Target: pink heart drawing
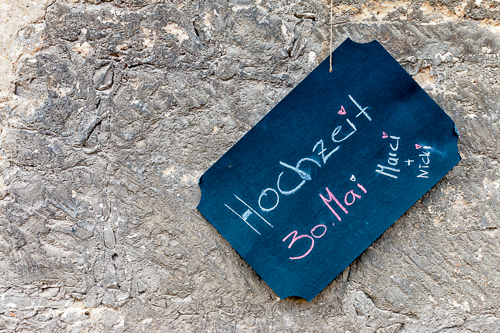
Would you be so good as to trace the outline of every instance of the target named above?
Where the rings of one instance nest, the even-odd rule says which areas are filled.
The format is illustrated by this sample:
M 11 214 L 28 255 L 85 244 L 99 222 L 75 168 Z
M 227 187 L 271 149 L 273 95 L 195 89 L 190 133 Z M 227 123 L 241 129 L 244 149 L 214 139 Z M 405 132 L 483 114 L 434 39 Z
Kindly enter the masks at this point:
M 338 114 L 343 115 L 347 114 L 346 113 L 346 112 L 343 106 L 341 106 L 341 110 L 338 111 Z
M 422 146 L 418 144 L 415 144 L 415 148 L 418 149 L 422 148 Z
M 387 138 L 388 136 L 384 131 L 382 137 L 383 138 Z

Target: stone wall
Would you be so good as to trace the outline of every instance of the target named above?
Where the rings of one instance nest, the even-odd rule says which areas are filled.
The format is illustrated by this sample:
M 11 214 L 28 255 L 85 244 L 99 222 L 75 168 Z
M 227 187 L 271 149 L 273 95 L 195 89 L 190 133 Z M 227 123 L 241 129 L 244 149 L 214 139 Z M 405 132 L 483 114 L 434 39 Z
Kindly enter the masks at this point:
M 499 96 L 500 4 L 495 1 L 334 1 L 333 47 L 348 37 L 361 43 L 377 39 L 454 120 L 460 132 L 459 147 L 463 160 L 321 293 L 311 303 L 299 298 L 279 299 L 195 208 L 201 196 L 196 180 L 321 61 L 329 54 L 329 0 L 239 1 L 60 0 L 26 1 L 3 0 L 0 4 L 0 234 L 0 332 L 201 332 L 205 331 L 314 332 L 500 332 L 500 260 Z

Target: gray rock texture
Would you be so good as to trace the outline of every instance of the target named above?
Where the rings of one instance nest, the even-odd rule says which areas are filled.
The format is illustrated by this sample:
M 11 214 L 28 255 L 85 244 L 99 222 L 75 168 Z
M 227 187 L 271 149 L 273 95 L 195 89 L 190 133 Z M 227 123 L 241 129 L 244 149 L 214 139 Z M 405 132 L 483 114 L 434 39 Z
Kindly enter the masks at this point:
M 500 231 L 499 108 L 500 4 L 496 1 L 467 0 L 417 1 L 333 1 L 333 45 L 338 46 L 347 36 L 360 43 L 378 39 L 457 124 L 462 161 L 331 284 L 310 303 L 298 298 L 279 299 L 195 208 L 201 196 L 196 180 L 302 79 L 329 54 L 329 0 L 238 1 L 216 0 L 77 0 L 23 1 L 1 0 L 0 5 L 2 21 L 0 107 L 0 332 L 305 332 L 500 332 Z

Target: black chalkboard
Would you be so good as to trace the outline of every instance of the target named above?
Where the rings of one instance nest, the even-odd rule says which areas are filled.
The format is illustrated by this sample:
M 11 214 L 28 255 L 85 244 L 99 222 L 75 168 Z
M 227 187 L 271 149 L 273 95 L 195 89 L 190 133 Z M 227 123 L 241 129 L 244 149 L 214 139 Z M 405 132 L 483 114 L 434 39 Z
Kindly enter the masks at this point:
M 461 160 L 457 148 L 458 134 L 453 122 L 377 41 L 361 45 L 348 39 L 332 53 L 333 71 L 329 73 L 329 60 L 325 60 L 299 84 L 200 178 L 200 185 L 202 197 L 198 209 L 206 218 L 281 298 L 300 296 L 310 301 L 455 165 Z

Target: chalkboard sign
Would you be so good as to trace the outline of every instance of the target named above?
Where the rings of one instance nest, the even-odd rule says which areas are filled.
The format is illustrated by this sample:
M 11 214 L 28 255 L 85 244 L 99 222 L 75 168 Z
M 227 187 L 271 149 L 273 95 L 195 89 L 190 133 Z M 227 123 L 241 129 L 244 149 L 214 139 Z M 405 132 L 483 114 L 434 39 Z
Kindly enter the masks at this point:
M 453 122 L 377 41 L 361 45 L 348 39 L 332 53 L 333 71 L 329 73 L 329 60 L 325 60 L 299 84 L 200 178 L 200 185 L 202 197 L 198 209 L 206 218 L 281 298 L 300 296 L 310 301 L 452 168 L 461 160 L 457 148 L 458 133 Z

